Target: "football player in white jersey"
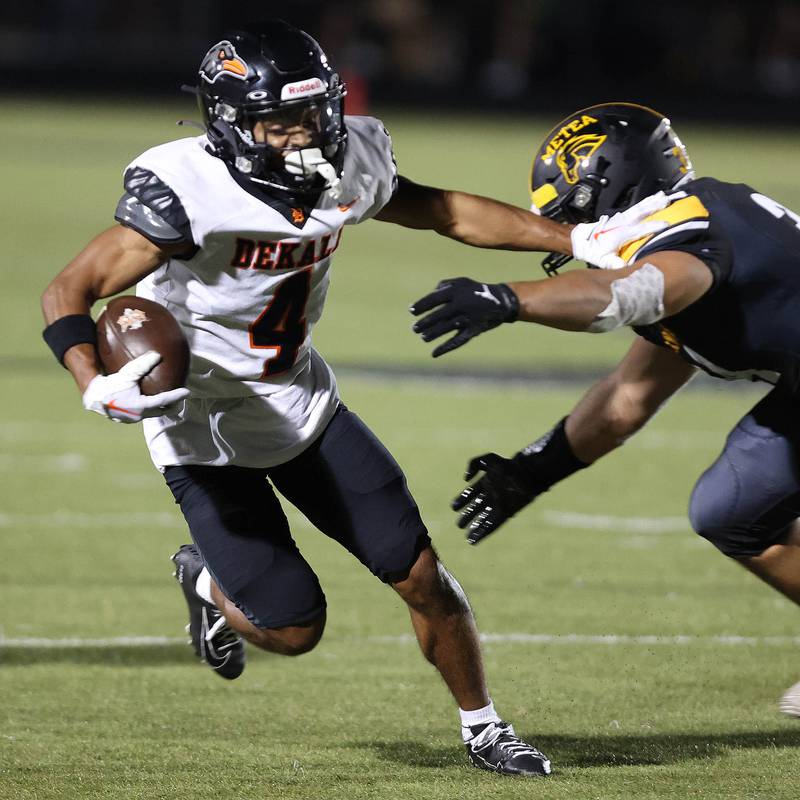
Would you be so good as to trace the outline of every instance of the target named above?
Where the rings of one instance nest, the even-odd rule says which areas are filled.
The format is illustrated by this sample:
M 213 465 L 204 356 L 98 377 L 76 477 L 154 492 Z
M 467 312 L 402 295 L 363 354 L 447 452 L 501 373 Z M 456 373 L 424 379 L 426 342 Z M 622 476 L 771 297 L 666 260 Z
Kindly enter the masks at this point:
M 194 542 L 175 553 L 176 573 L 189 605 L 192 642 L 197 654 L 224 677 L 237 678 L 244 666 L 244 640 L 275 653 L 298 655 L 316 647 L 325 626 L 325 598 L 316 576 L 295 545 L 273 487 L 406 600 L 423 654 L 438 670 L 460 708 L 463 737 L 473 765 L 505 774 L 547 775 L 551 762 L 499 718 L 488 695 L 473 614 L 459 585 L 438 560 L 399 466 L 359 418 L 341 403 L 332 371 L 311 345 L 311 333 L 325 302 L 332 254 L 338 248 L 344 226 L 372 218 L 436 232 L 476 247 L 556 251 L 599 263 L 615 258 L 620 243 L 642 235 L 659 223 L 620 227 L 614 219 L 571 228 L 488 198 L 426 187 L 397 176 L 389 135 L 376 118 L 343 116 L 344 85 L 313 38 L 279 20 L 233 33 L 213 46 L 202 61 L 196 92 L 205 123 L 204 135 L 157 146 L 135 159 L 124 172 L 125 192 L 115 213 L 118 224 L 97 236 L 53 281 L 44 293 L 45 339 L 76 380 L 86 408 L 117 422 L 142 422 L 148 449 L 185 515 Z M 192 357 L 187 387 L 153 396 L 142 396 L 138 382 L 159 360 L 157 353 L 140 356 L 116 374 L 101 374 L 91 304 L 137 284 L 137 293 L 166 306 L 188 336 Z M 475 298 L 507 315 L 509 296 Z

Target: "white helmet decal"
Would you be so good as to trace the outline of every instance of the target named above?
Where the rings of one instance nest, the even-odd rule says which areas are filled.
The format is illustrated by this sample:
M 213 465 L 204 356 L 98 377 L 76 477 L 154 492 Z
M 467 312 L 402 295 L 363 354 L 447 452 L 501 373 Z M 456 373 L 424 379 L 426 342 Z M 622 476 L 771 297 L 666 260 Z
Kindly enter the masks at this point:
M 281 90 L 281 100 L 291 100 L 297 98 L 325 93 L 326 89 L 326 85 L 319 77 L 314 77 L 309 79 L 289 83 L 284 85 Z

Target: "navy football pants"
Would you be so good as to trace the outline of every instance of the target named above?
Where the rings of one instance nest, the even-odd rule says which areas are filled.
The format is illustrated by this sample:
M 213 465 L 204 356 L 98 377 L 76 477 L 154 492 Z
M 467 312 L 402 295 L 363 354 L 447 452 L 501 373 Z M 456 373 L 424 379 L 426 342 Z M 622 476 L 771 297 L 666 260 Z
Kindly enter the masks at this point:
M 792 522 L 800 516 L 800 402 L 778 389 L 774 389 L 755 406 L 736 426 L 729 435 L 722 453 L 697 482 L 690 501 L 689 515 L 694 530 L 709 540 L 724 553 L 732 557 L 756 556 L 784 537 Z
M 430 539 L 398 463 L 357 416 L 341 405 L 323 434 L 299 456 L 282 465 L 266 469 L 188 465 L 166 467 L 165 478 L 188 523 L 191 535 L 217 585 L 258 628 L 276 628 L 307 623 L 320 615 L 327 605 L 317 577 L 296 546 L 273 486 L 323 533 L 340 543 L 385 583 L 403 580 Z

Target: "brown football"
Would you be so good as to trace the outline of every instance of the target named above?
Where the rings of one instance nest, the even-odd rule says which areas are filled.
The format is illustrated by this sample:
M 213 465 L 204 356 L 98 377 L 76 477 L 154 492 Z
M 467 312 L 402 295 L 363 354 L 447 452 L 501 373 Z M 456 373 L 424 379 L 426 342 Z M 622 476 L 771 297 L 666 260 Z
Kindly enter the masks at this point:
M 97 320 L 97 348 L 101 362 L 107 374 L 118 371 L 127 362 L 151 350 L 157 351 L 162 357 L 162 361 L 140 381 L 142 394 L 150 395 L 184 386 L 187 378 L 189 366 L 189 349 L 186 337 L 178 322 L 164 306 L 148 299 L 127 295 L 114 298 L 107 305 Z

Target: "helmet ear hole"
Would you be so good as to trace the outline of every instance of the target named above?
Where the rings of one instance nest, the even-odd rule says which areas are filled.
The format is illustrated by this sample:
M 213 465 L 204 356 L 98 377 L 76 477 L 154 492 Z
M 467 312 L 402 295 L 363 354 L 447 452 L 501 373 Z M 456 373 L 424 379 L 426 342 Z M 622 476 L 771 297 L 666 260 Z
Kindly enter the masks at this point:
M 207 127 L 206 133 L 209 140 L 215 151 L 225 160 L 226 158 L 235 159 L 238 146 L 236 133 L 230 124 L 221 119 L 214 119 Z
M 237 120 L 237 112 L 236 108 L 223 102 L 219 102 L 215 105 L 214 112 L 215 116 L 220 117 L 224 122 L 233 123 Z

